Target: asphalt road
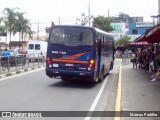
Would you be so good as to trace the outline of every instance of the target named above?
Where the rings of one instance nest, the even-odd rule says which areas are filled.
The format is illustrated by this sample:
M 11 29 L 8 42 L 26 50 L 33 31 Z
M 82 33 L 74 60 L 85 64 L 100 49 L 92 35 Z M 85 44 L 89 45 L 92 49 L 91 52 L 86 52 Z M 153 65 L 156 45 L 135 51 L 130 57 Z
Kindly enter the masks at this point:
M 112 89 L 114 84 L 117 80 L 117 75 L 119 66 L 121 65 L 121 61 L 117 61 L 116 60 L 114 69 L 110 74 L 110 75 L 105 78 L 102 83 L 94 84 L 94 83 L 79 81 L 63 81 L 60 79 L 54 79 L 50 78 L 45 75 L 45 69 L 40 69 L 19 75 L 6 78 L 0 80 L 0 111 L 102 111 L 106 109 L 107 108 L 112 108 L 114 112 L 115 98 L 116 97 L 112 97 Z M 100 118 L 91 118 L 80 117 L 76 118 L 65 118 L 65 120 L 68 119 L 79 120 L 102 119 Z M 9 118 L 12 120 L 23 119 L 21 118 Z M 45 120 L 53 120 L 53 118 L 49 118 L 45 118 Z M 60 119 L 64 120 L 64 118 L 54 118 L 55 120 Z M 34 120 L 36 118 L 25 118 L 28 120 L 28 119 L 32 119 Z M 39 118 L 40 120 L 44 120 L 44 118 Z

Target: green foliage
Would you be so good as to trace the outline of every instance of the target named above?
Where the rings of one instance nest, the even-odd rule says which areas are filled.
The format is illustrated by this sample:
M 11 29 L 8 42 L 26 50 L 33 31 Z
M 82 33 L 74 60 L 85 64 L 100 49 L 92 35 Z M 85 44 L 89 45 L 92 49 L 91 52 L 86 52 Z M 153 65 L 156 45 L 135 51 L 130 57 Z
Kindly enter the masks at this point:
M 17 15 L 15 24 L 13 32 L 13 34 L 16 34 L 18 31 L 21 35 L 22 42 L 23 40 L 23 35 L 24 33 L 28 33 L 30 37 L 31 33 L 30 35 L 31 32 L 29 31 L 31 31 L 30 26 L 31 26 L 30 22 L 31 21 L 25 18 L 24 19 L 24 14 L 26 13 L 22 13 L 18 12 Z M 19 38 L 20 40 L 20 35 Z
M 19 10 L 20 9 L 16 7 L 16 8 L 11 9 L 9 8 L 5 8 L 3 11 L 3 12 L 5 16 L 5 22 L 4 22 L 7 30 L 9 31 L 10 35 L 10 42 L 11 40 L 11 35 L 13 31 L 16 19 L 16 14 L 15 10 Z
M 113 21 L 113 18 L 104 17 L 102 16 L 97 16 L 99 17 L 94 17 L 93 20 L 93 27 L 96 27 L 107 32 L 113 31 L 113 27 L 109 24 Z
M 132 38 L 128 36 L 125 36 L 119 39 L 115 42 L 115 46 L 126 46 L 131 43 L 130 42 L 129 40 Z
M 21 34 L 22 38 L 23 41 L 23 34 L 25 33 L 29 34 L 30 38 L 31 36 L 31 32 L 30 32 L 31 30 L 30 25 L 31 27 L 30 22 L 30 20 L 29 20 L 25 18 L 24 19 L 24 14 L 26 13 L 23 13 L 19 12 L 19 8 L 15 7 L 17 8 L 9 9 L 11 8 L 6 8 L 3 10 L 4 18 L 3 17 L 4 26 L 1 26 L 1 23 L 0 25 L 0 31 L 4 30 L 8 32 L 9 32 L 10 36 L 10 40 L 11 42 L 11 37 L 12 33 L 14 36 L 18 31 Z M 0 24 L 1 22 L 1 21 L 0 19 Z
M 82 25 L 87 25 L 90 21 L 88 20 L 93 18 L 93 16 L 86 16 L 85 12 L 84 14 L 83 12 L 81 15 L 81 18 L 75 18 L 77 19 L 76 24 L 80 23 Z
M 5 33 L 5 25 L 3 24 L 4 18 L 2 16 L 0 19 L 0 33 Z

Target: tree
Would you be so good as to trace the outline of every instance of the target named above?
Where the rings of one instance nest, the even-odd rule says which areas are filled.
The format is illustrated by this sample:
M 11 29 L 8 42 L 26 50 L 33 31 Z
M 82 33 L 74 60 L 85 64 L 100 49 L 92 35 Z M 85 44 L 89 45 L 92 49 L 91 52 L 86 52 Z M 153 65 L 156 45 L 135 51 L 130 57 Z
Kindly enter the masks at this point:
M 95 27 L 96 27 L 107 32 L 113 31 L 113 27 L 109 24 L 113 21 L 113 18 L 104 17 L 102 16 L 97 16 L 99 17 L 94 17 L 93 19 L 93 23 L 92 23 L 94 28 Z
M 115 42 L 115 46 L 126 46 L 131 43 L 130 42 L 129 40 L 132 38 L 128 36 L 125 36 L 119 39 Z
M 3 11 L 3 12 L 5 15 L 5 24 L 6 28 L 9 32 L 10 36 L 10 40 L 11 42 L 11 37 L 14 27 L 16 18 L 14 17 L 16 17 L 16 13 L 15 10 L 19 10 L 20 9 L 16 7 L 16 8 L 11 9 L 9 8 L 5 8 Z
M 89 19 L 92 19 L 94 17 L 92 16 L 86 16 L 85 13 L 82 13 L 81 16 L 81 18 L 76 18 L 76 24 L 78 24 L 80 22 L 81 25 L 87 25 L 89 23 Z
M 24 14 L 26 13 L 22 13 L 18 12 L 15 14 L 17 15 L 15 24 L 13 32 L 14 36 L 18 31 L 19 33 L 19 40 L 20 42 L 20 37 L 21 35 L 21 39 L 23 42 L 24 34 L 25 33 L 29 34 L 29 35 L 31 39 L 31 30 L 30 26 L 31 26 L 30 22 L 31 21 L 25 18 L 24 19 Z
M 3 25 L 4 18 L 2 16 L 0 19 L 0 33 L 5 33 L 5 25 Z

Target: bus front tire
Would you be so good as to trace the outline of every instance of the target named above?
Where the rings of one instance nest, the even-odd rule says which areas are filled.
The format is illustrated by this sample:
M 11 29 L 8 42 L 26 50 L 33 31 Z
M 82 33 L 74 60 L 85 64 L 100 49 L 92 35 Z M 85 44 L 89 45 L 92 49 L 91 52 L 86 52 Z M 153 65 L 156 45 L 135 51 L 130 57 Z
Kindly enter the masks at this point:
M 104 78 L 104 67 L 101 71 L 100 78 L 98 79 L 98 83 L 101 83 Z

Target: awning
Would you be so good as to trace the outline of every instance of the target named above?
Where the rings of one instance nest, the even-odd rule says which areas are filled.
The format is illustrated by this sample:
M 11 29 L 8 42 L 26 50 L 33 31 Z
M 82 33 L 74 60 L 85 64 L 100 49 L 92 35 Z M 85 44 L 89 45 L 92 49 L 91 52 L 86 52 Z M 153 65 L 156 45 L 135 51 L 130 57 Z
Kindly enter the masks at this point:
M 146 32 L 139 37 L 134 40 L 134 42 L 140 42 L 144 41 L 150 43 L 155 43 L 160 42 L 160 24 L 156 24 L 158 25 L 153 26 L 150 30 Z
M 148 39 L 145 37 L 146 33 L 143 34 L 134 40 L 134 43 L 143 42 L 147 42 L 148 44 Z

